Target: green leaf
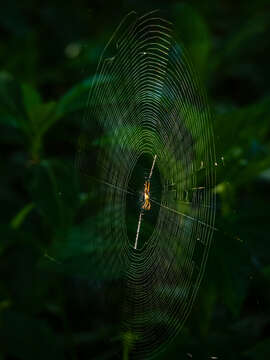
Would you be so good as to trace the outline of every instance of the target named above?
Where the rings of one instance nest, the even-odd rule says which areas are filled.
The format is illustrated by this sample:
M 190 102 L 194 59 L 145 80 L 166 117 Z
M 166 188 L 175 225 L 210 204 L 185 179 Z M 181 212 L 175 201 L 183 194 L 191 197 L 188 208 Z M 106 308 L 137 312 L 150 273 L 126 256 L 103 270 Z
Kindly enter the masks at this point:
M 56 111 L 57 117 L 61 117 L 68 113 L 85 108 L 87 105 L 87 101 L 89 93 L 92 83 L 92 78 L 89 78 L 76 85 L 72 88 L 64 95 L 58 100 Z
M 217 138 L 219 137 L 218 145 L 220 153 L 223 153 L 234 146 L 241 147 L 248 147 L 251 138 L 255 139 L 259 141 L 263 141 L 268 133 L 270 117 L 270 97 L 266 97 L 261 100 L 251 105 L 224 113 L 215 115 L 214 124 L 214 132 Z M 260 125 L 258 128 L 258 122 Z
M 247 49 L 254 48 L 252 49 L 257 50 L 256 37 L 262 36 L 264 32 L 266 32 L 269 25 L 268 16 L 269 15 L 261 13 L 251 17 L 247 19 L 244 23 L 239 26 L 238 31 L 233 32 L 229 38 L 223 49 L 223 59 L 231 58 L 232 62 L 238 56 L 242 53 L 247 51 Z
M 196 68 L 203 77 L 207 67 L 207 62 L 211 48 L 211 42 L 210 33 L 206 23 L 200 14 L 193 7 L 186 3 L 177 3 L 173 5 L 173 15 L 175 19 L 175 30 L 176 34 L 184 44 L 187 49 Z
M 27 216 L 31 211 L 34 207 L 35 206 L 34 203 L 30 203 L 26 205 L 25 205 L 13 219 L 12 219 L 10 224 L 13 229 L 16 229 L 20 227 L 24 221 Z
M 31 137 L 31 154 L 33 159 L 39 159 L 40 153 L 42 146 L 43 142 L 43 138 L 46 133 L 56 120 L 56 116 L 54 111 L 55 109 L 55 102 L 49 102 L 47 103 L 40 104 L 32 108 L 31 113 L 31 118 L 33 122 L 32 125 L 33 129 L 33 133 Z
M 79 200 L 77 189 L 76 174 L 73 165 L 68 165 L 59 161 L 51 160 L 42 160 L 39 164 L 34 166 L 32 170 L 32 174 L 30 182 L 28 186 L 32 197 L 36 205 L 37 210 L 41 213 L 47 223 L 53 228 L 67 228 L 72 222 Z
M 23 84 L 22 87 L 23 102 L 28 116 L 32 122 L 36 119 L 33 118 L 33 109 L 34 109 L 39 105 L 42 103 L 42 99 L 40 95 L 37 91 L 37 90 L 32 87 L 31 85 L 27 84 Z
M 270 114 L 270 98 L 266 97 L 257 103 L 222 114 L 216 114 L 214 124 L 214 132 L 216 135 L 216 149 L 218 165 L 218 175 L 220 179 L 229 181 L 235 186 L 239 186 L 244 183 L 248 183 L 262 172 L 270 167 L 270 157 L 269 153 L 270 145 L 268 137 Z M 258 128 L 258 122 L 260 125 Z
M 209 271 L 208 277 L 211 277 L 215 289 L 213 294 L 219 294 L 223 303 L 225 304 L 235 318 L 239 314 L 246 296 L 250 280 L 248 276 L 252 268 L 251 261 L 247 249 L 242 242 L 238 241 L 237 239 L 226 236 L 221 233 L 219 235 L 218 241 L 212 249 L 212 254 L 209 258 L 209 263 L 207 271 Z
M 266 266 L 265 266 L 262 271 L 264 276 L 270 281 L 270 265 Z
M 58 232 L 55 236 L 51 246 L 47 249 L 43 260 L 42 260 L 40 265 L 50 270 L 50 271 L 85 277 L 93 279 L 98 279 L 102 281 L 121 278 L 122 274 L 122 270 L 121 266 L 117 267 L 110 266 L 110 261 L 112 260 L 111 253 L 121 251 L 121 244 L 111 242 L 109 237 L 102 236 L 102 231 L 96 232 L 97 224 L 104 221 L 103 217 L 100 215 L 86 220 L 78 226 L 72 226 L 66 231 L 65 236 Z M 102 257 L 105 261 L 100 261 Z
M 9 125 L 22 129 L 26 134 L 28 130 L 27 121 L 27 115 L 25 111 L 21 89 L 20 85 L 17 83 L 11 75 L 5 72 L 1 72 L 0 75 L 0 122 Z
M 54 112 L 56 103 L 52 101 L 47 103 L 42 103 L 41 97 L 37 91 L 28 84 L 23 84 L 21 87 L 8 73 L 0 73 L 0 121 L 6 125 L 15 127 L 23 132 L 30 152 L 33 160 L 37 160 L 39 158 L 43 140 L 43 137 L 48 130 L 55 122 L 58 118 L 55 111 Z

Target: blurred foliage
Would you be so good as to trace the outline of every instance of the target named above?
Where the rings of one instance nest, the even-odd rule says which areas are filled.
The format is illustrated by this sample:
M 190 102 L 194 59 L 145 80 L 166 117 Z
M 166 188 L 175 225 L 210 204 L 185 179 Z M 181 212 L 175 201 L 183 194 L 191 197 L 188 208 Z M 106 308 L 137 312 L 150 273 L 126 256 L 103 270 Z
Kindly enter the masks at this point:
M 1 167 L 0 318 L 0 359 L 104 359 L 127 358 L 132 334 L 126 334 L 123 340 L 116 336 L 115 315 L 104 309 L 104 298 L 109 295 L 101 292 L 102 283 L 110 277 L 109 270 L 105 278 L 99 277 L 98 267 L 91 260 L 98 249 L 91 246 L 91 237 L 100 236 L 94 232 L 93 222 L 98 221 L 94 180 L 82 178 L 74 165 L 77 143 L 89 89 L 99 56 L 112 31 L 127 12 L 134 9 L 142 13 L 150 9 L 160 8 L 174 22 L 177 35 L 183 40 L 203 81 L 206 85 L 213 113 L 217 160 L 217 227 L 204 279 L 191 315 L 180 334 L 160 359 L 192 358 L 197 359 L 268 359 L 270 355 L 270 292 L 269 237 L 270 189 L 270 85 L 269 1 L 263 0 L 254 2 L 238 1 L 147 1 L 106 2 L 102 1 L 22 1 L 11 0 L 1 5 L 0 20 L 0 124 Z M 92 146 L 95 157 L 98 132 L 92 122 Z M 94 164 L 90 171 L 95 175 Z

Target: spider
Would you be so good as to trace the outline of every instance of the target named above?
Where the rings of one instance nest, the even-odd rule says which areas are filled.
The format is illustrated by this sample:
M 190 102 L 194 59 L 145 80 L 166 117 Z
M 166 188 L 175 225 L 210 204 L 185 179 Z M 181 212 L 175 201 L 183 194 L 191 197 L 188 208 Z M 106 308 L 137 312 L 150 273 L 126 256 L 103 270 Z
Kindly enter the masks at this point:
M 144 198 L 144 202 L 142 206 L 142 209 L 146 210 L 150 210 L 151 206 L 150 201 L 150 181 L 146 181 L 144 185 L 144 192 L 143 196 Z

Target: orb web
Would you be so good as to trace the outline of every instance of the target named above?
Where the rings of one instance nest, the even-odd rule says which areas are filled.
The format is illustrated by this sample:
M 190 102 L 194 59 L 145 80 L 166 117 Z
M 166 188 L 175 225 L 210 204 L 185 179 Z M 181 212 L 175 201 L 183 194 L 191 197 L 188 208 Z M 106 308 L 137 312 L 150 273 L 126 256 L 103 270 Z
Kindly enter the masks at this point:
M 90 240 L 96 243 L 96 252 L 91 260 L 95 266 L 96 277 L 108 285 L 105 294 L 107 305 L 121 324 L 121 334 L 130 358 L 146 359 L 155 357 L 178 333 L 190 312 L 202 278 L 214 229 L 215 197 L 213 190 L 215 183 L 215 156 L 210 114 L 205 93 L 182 45 L 175 41 L 172 24 L 159 17 L 156 11 L 142 16 L 132 13 L 127 16 L 113 35 L 101 57 L 89 96 L 87 113 L 84 120 L 84 140 L 80 144 L 79 161 L 82 171 L 91 174 L 91 164 L 89 160 L 91 149 L 87 143 L 87 126 L 96 120 L 102 130 L 98 160 L 99 174 L 97 189 L 100 204 L 97 217 L 97 237 Z M 150 209 L 144 209 L 147 199 L 144 190 L 148 180 Z

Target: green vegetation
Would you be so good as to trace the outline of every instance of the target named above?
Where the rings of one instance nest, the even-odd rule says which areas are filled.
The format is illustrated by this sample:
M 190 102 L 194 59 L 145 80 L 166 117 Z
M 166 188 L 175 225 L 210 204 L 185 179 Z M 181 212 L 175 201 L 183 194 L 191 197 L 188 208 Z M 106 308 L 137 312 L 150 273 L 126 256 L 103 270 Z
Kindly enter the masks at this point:
M 212 109 L 217 158 L 217 212 L 216 227 L 220 230 L 215 233 L 204 278 L 190 317 L 179 335 L 159 359 L 208 359 L 215 356 L 220 359 L 255 360 L 268 359 L 270 351 L 270 259 L 269 232 L 270 196 L 270 81 L 269 3 L 265 0 L 248 1 L 190 1 L 182 2 L 140 1 L 115 2 L 93 1 L 39 1 L 27 0 L 22 3 L 12 0 L 0 7 L 0 117 L 1 175 L 0 180 L 1 212 L 0 269 L 0 360 L 109 359 L 126 358 L 134 340 L 134 334 L 119 335 L 119 316 L 103 306 L 108 296 L 117 298 L 118 294 L 102 292 L 102 285 L 109 281 L 113 282 L 118 275 L 105 268 L 101 273 L 93 260 L 98 249 L 97 244 L 107 240 L 96 233 L 93 224 L 99 221 L 98 217 L 94 160 L 96 156 L 99 132 L 92 121 L 90 151 L 93 157 L 87 165 L 90 177 L 82 176 L 75 165 L 77 146 L 89 90 L 101 51 L 117 25 L 126 13 L 134 9 L 142 13 L 150 9 L 160 8 L 175 24 L 175 32 L 184 42 L 207 89 Z M 88 241 L 95 236 L 95 242 Z

